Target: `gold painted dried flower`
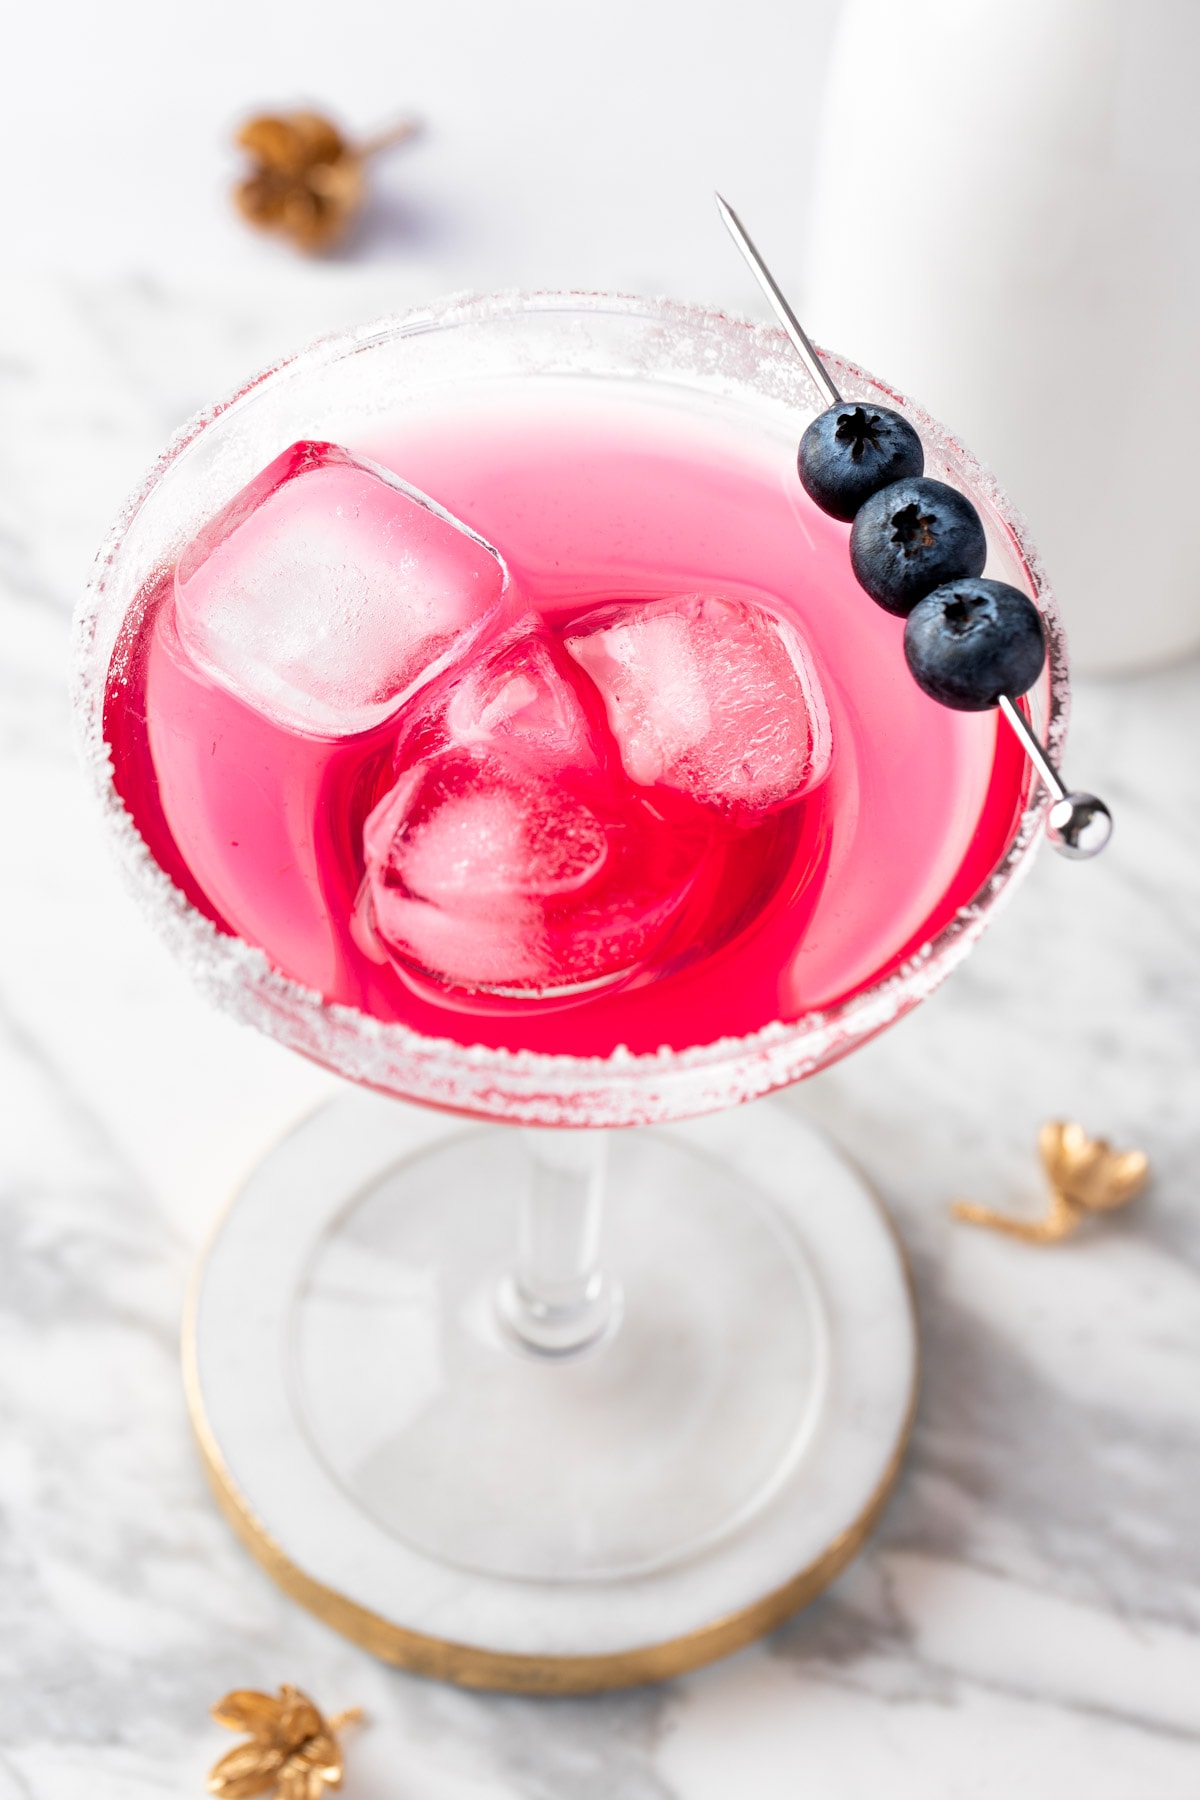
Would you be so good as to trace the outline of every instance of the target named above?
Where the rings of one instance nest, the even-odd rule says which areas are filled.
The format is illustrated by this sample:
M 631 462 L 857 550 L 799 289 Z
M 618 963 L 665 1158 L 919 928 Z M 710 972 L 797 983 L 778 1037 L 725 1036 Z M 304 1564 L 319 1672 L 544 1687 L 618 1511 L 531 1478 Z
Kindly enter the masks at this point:
M 253 1690 L 233 1690 L 212 1708 L 213 1719 L 232 1730 L 250 1733 L 249 1738 L 222 1757 L 213 1767 L 206 1782 L 209 1792 L 226 1800 L 253 1800 L 254 1796 L 273 1794 L 276 1800 L 322 1800 L 327 1789 L 341 1787 L 344 1763 L 336 1731 L 362 1716 L 357 1707 L 326 1721 L 310 1699 L 297 1688 L 284 1684 L 276 1697 Z
M 1106 1140 L 1089 1138 L 1079 1123 L 1054 1121 L 1042 1126 L 1038 1139 L 1039 1153 L 1051 1190 L 1047 1213 L 1038 1221 L 1021 1220 L 974 1203 L 960 1201 L 952 1208 L 954 1217 L 1036 1243 L 1058 1242 L 1072 1235 L 1091 1213 L 1114 1210 L 1127 1203 L 1145 1186 L 1149 1176 L 1149 1159 L 1143 1151 L 1115 1151 Z
M 303 109 L 253 117 L 240 128 L 235 141 L 251 157 L 252 170 L 234 189 L 234 201 L 243 218 L 256 228 L 279 233 L 304 252 L 321 252 L 342 237 L 362 208 L 366 195 L 365 163 L 373 154 L 414 137 L 419 127 L 408 120 L 360 145 L 351 144 L 328 117 Z

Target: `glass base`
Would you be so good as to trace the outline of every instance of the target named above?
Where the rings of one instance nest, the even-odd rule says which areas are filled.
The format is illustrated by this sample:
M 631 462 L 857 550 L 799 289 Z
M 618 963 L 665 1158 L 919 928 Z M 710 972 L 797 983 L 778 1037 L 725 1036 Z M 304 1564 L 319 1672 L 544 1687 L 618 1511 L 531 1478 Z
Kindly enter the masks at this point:
M 445 1139 L 370 1185 L 320 1238 L 297 1296 L 292 1329 L 295 1391 L 314 1447 L 343 1488 L 382 1528 L 431 1556 L 486 1574 L 542 1580 L 598 1579 L 638 1575 L 686 1559 L 742 1524 L 775 1493 L 802 1453 L 822 1409 L 827 1363 L 822 1305 L 800 1244 L 762 1194 L 723 1165 L 664 1135 L 626 1133 L 611 1146 L 600 1250 L 606 1285 L 596 1295 L 596 1331 L 572 1356 L 537 1353 L 505 1326 L 520 1200 L 531 1176 L 523 1134 L 501 1126 Z
M 853 1167 L 784 1105 L 764 1101 L 680 1125 L 613 1135 L 598 1262 L 622 1308 L 571 1275 L 589 1222 L 585 1206 L 563 1240 L 527 1243 L 516 1273 L 573 1319 L 578 1353 L 529 1347 L 527 1310 L 508 1323 L 502 1301 L 530 1148 L 521 1130 L 469 1124 L 359 1089 L 302 1121 L 263 1158 L 231 1205 L 196 1274 L 184 1334 L 185 1385 L 198 1444 L 218 1501 L 247 1547 L 284 1590 L 354 1642 L 413 1671 L 466 1684 L 531 1692 L 588 1692 L 668 1677 L 739 1648 L 816 1596 L 866 1540 L 897 1476 L 916 1398 L 916 1330 L 903 1256 L 877 1200 Z M 542 1197 L 555 1199 L 555 1159 L 566 1157 L 564 1133 L 546 1151 Z

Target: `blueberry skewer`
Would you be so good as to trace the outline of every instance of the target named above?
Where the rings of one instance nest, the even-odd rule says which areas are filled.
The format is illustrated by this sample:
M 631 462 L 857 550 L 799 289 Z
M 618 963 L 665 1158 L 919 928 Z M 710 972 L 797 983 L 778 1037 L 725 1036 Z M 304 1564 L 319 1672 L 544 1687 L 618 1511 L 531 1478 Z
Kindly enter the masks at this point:
M 1046 833 L 1055 850 L 1075 860 L 1098 855 L 1112 835 L 1111 814 L 1098 796 L 1068 790 L 1015 701 L 1034 684 L 1045 662 L 1045 638 L 1040 615 L 1028 596 L 1006 583 L 982 579 L 987 544 L 976 508 L 958 490 L 924 476 L 924 451 L 916 431 L 900 413 L 868 403 L 846 403 L 734 210 L 717 194 L 720 216 L 828 406 L 806 429 L 798 453 L 798 475 L 807 492 L 826 513 L 852 523 L 850 547 L 851 562 L 860 584 L 883 608 L 905 618 L 905 658 L 916 682 L 933 700 L 960 711 L 1000 710 L 1051 797 Z

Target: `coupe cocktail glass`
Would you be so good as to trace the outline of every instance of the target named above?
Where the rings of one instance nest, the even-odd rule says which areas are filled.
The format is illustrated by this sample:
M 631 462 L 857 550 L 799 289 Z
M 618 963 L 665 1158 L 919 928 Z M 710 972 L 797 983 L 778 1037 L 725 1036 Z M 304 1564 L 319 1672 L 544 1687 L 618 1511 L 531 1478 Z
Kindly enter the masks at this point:
M 590 1623 L 505 1639 L 505 1655 L 603 1657 L 626 1640 L 597 1621 L 596 1594 L 680 1582 L 775 1513 L 847 1402 L 841 1360 L 859 1255 L 864 1296 L 883 1275 L 863 1222 L 836 1278 L 768 1201 L 807 1183 L 814 1218 L 843 1204 L 828 1153 L 757 1108 L 679 1132 L 678 1122 L 724 1112 L 820 1070 L 907 1013 L 960 961 L 1031 861 L 1044 806 L 997 715 L 947 714 L 916 693 L 902 662 L 899 621 L 875 610 L 849 578 L 844 529 L 809 508 L 793 473 L 796 442 L 822 403 L 781 334 L 679 304 L 551 293 L 452 303 L 329 338 L 265 374 L 180 433 L 117 523 L 80 616 L 78 697 L 90 764 L 128 871 L 158 925 L 208 994 L 235 1015 L 372 1091 L 501 1126 L 463 1131 L 366 1097 L 339 1103 L 247 1190 L 246 1232 L 227 1228 L 214 1253 L 254 1292 L 253 1260 L 303 1212 L 298 1250 L 261 1351 L 278 1378 L 273 1396 L 368 1539 L 476 1581 L 576 1592 Z M 713 891 L 745 890 L 716 934 L 640 977 L 539 998 L 503 989 L 445 996 L 358 955 L 351 917 L 362 862 L 335 880 L 318 838 L 352 784 L 343 747 L 292 731 L 247 736 L 213 692 L 158 669 L 155 629 L 176 562 L 204 525 L 289 444 L 321 440 L 382 460 L 499 548 L 551 615 L 687 592 L 791 594 L 825 687 L 834 738 L 833 771 L 790 836 L 742 834 Z M 989 532 L 989 573 L 1033 592 L 1047 622 L 1048 668 L 1027 699 L 1033 724 L 1056 754 L 1066 726 L 1067 670 L 1053 607 L 1020 523 L 970 456 L 929 419 L 853 366 L 830 361 L 845 396 L 905 405 L 926 442 L 927 470 L 969 491 Z M 754 1612 L 780 1572 L 748 1565 L 668 1610 L 662 1638 L 698 1637 L 697 1621 Z M 229 1346 L 227 1314 L 245 1307 L 202 1286 L 195 1328 L 212 1348 L 203 1379 L 229 1397 L 249 1380 Z M 370 1573 L 360 1568 L 348 1630 L 370 1643 Z M 877 1436 L 889 1466 L 909 1409 L 904 1385 Z M 388 1654 L 469 1680 L 483 1673 L 391 1642 Z M 277 858 L 271 824 L 301 807 L 312 819 Z M 560 1686 L 657 1673 L 646 1660 Z M 275 1572 L 294 1567 L 270 1518 Z M 671 1667 L 738 1641 L 726 1631 Z M 905 1311 L 894 1279 L 880 1313 Z

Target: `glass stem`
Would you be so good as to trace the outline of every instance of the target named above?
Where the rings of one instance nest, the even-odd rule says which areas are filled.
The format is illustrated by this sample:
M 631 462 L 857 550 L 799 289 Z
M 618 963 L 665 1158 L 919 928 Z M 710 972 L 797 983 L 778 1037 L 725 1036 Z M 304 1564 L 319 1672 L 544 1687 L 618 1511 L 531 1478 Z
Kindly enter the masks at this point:
M 600 1267 L 599 1252 L 608 1133 L 602 1130 L 528 1128 L 523 1133 L 531 1162 L 520 1212 L 516 1268 L 500 1285 L 499 1306 L 503 1321 L 524 1347 L 544 1355 L 569 1355 L 595 1343 L 614 1329 L 619 1309 L 619 1292 Z

